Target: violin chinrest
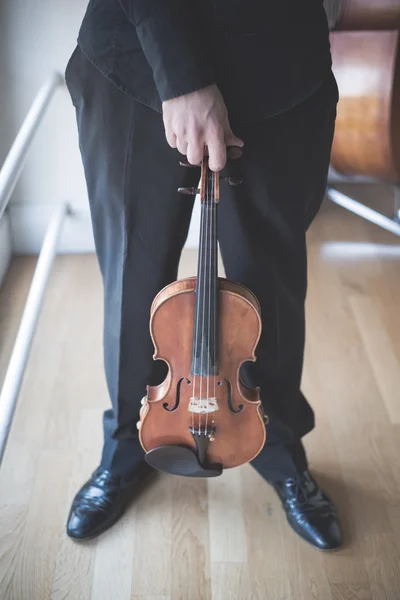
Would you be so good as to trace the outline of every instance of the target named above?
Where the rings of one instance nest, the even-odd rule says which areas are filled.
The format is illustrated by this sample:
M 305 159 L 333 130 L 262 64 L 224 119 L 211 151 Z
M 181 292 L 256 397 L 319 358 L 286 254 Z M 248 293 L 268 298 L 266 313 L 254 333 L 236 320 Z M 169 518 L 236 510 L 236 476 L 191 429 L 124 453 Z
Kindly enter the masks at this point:
M 195 451 L 189 447 L 169 445 L 155 448 L 149 451 L 145 455 L 145 459 L 148 464 L 156 469 L 170 474 L 191 477 L 215 477 L 222 474 L 222 465 L 218 464 L 213 464 L 205 466 L 201 464 Z

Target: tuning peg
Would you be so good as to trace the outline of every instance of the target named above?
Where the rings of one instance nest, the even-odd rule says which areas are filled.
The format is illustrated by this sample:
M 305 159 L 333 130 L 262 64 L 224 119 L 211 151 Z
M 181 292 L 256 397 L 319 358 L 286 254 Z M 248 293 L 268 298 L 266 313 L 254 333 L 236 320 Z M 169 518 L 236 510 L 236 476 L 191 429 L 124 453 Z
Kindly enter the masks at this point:
M 189 195 L 196 195 L 200 193 L 200 189 L 193 187 L 190 187 L 186 188 L 178 188 L 178 193 Z
M 180 166 L 184 167 L 193 168 L 198 168 L 200 165 L 199 166 L 189 163 L 187 159 L 184 159 L 179 161 Z
M 242 156 L 243 152 L 242 148 L 237 146 L 229 146 L 227 149 L 227 155 L 228 159 L 234 160 L 239 158 Z
M 230 177 L 232 176 L 225 176 L 227 177 L 222 177 L 221 179 L 226 182 L 230 185 L 232 186 L 236 186 L 241 184 L 243 180 L 244 179 L 238 176 Z

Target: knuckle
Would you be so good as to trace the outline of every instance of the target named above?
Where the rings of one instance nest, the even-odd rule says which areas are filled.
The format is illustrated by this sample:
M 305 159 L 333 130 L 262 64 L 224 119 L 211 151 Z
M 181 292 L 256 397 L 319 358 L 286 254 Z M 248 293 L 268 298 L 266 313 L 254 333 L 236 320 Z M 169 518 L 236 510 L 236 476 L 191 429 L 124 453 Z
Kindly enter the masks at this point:
M 223 133 L 224 127 L 224 123 L 217 119 L 212 119 L 208 121 L 207 126 L 207 130 L 211 133 L 215 135 L 218 135 Z
M 186 137 L 184 132 L 179 130 L 178 129 L 175 133 L 176 136 L 178 141 L 181 143 L 185 143 L 186 141 Z
M 195 127 L 187 131 L 187 136 L 188 142 L 197 148 L 201 145 L 202 133 L 200 129 L 200 128 Z

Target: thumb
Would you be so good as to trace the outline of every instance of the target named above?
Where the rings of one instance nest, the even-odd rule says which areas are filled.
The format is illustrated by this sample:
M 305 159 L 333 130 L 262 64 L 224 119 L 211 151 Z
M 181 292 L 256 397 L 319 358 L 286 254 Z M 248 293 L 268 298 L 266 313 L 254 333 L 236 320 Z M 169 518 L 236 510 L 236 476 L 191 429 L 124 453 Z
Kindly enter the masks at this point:
M 229 129 L 227 133 L 225 135 L 225 140 L 224 140 L 227 147 L 232 146 L 244 147 L 244 143 L 241 139 L 234 135 L 231 129 Z

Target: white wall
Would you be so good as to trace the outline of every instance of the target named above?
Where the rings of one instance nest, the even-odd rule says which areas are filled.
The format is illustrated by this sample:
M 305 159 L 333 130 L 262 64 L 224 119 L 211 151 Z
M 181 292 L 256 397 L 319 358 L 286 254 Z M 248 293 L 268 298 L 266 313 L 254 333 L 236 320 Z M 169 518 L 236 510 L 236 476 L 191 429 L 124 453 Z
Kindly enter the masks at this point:
M 66 63 L 75 45 L 78 31 L 88 0 L 0 0 L 0 162 L 1 164 L 39 88 L 52 71 L 64 71 Z M 78 212 L 78 232 L 72 219 L 66 226 L 61 244 L 61 251 L 87 251 L 93 249 L 88 209 L 86 189 L 79 152 L 74 112 L 67 90 L 62 88 L 56 95 L 33 144 L 25 167 L 12 199 L 10 213 L 15 252 L 37 252 L 50 212 L 50 208 L 60 201 L 69 200 Z M 198 211 L 195 213 L 188 245 L 196 245 L 197 237 Z
M 86 0 L 12 0 L 2 0 L 0 27 L 0 54 L 2 58 L 0 66 L 1 96 L 1 116 L 0 159 L 4 158 L 38 90 L 52 71 L 63 71 L 69 56 L 74 47 L 78 28 L 86 6 Z M 82 169 L 77 146 L 76 129 L 73 110 L 66 90 L 62 89 L 57 93 L 31 148 L 27 162 L 13 196 L 10 214 L 14 222 L 13 206 L 35 207 L 40 214 L 42 205 L 54 205 L 66 198 L 82 209 L 86 209 L 86 193 Z M 15 248 L 20 251 L 20 240 L 14 236 Z M 29 239 L 30 230 L 25 233 Z

